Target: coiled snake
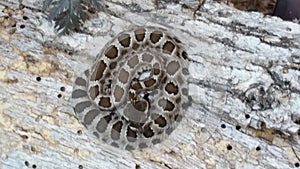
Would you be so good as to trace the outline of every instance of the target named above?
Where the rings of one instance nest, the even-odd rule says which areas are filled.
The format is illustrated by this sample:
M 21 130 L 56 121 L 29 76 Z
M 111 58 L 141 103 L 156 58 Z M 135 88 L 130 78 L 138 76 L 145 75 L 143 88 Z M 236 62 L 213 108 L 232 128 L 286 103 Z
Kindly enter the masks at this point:
M 76 78 L 72 95 L 74 109 L 79 121 L 92 133 L 103 141 L 115 147 L 128 150 L 141 149 L 151 146 L 160 142 L 168 136 L 175 128 L 181 120 L 188 105 L 188 95 L 187 80 L 189 73 L 187 55 L 182 43 L 179 39 L 162 28 L 150 27 L 138 27 L 131 30 L 122 32 L 105 45 L 101 52 L 98 54 L 94 63 L 91 68 L 87 70 L 80 76 Z

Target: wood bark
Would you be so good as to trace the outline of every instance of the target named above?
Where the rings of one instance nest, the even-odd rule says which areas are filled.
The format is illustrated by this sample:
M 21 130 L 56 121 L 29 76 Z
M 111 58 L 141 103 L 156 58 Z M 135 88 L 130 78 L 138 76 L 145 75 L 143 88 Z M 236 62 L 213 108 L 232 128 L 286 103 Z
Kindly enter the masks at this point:
M 185 169 L 211 168 L 222 169 L 241 168 L 258 169 L 269 168 L 298 168 L 300 160 L 300 24 L 284 21 L 276 17 L 266 16 L 256 12 L 243 12 L 223 4 L 208 0 L 202 7 L 198 9 L 198 1 L 187 0 L 176 3 L 161 2 L 157 8 L 152 1 L 113 0 L 104 2 L 106 6 L 105 10 L 96 14 L 83 25 L 83 32 L 65 36 L 58 36 L 42 11 L 41 2 L 36 0 L 23 0 L 21 5 L 18 1 L 0 0 L 0 169 L 40 168 L 46 169 L 65 168 L 82 168 L 86 169 L 107 168 Z M 181 123 L 168 139 L 152 148 L 130 152 L 113 148 L 88 135 L 84 128 L 77 120 L 70 103 L 73 81 L 78 74 L 89 67 L 102 47 L 117 33 L 135 26 L 159 26 L 167 29 L 178 37 L 186 46 L 190 62 L 189 92 L 192 104 Z

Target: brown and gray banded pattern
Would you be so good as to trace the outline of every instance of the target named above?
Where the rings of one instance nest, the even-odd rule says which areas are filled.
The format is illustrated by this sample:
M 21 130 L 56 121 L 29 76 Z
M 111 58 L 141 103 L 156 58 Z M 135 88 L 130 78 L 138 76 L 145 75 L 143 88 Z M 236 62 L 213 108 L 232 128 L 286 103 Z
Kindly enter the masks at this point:
M 160 28 L 148 27 L 139 27 L 132 30 L 123 32 L 119 34 L 109 42 L 106 45 L 98 55 L 93 65 L 80 76 L 76 79 L 72 96 L 75 112 L 80 122 L 93 134 L 103 141 L 111 145 L 122 149 L 131 150 L 145 148 L 160 142 L 168 136 L 175 128 L 181 120 L 188 105 L 188 96 L 187 79 L 189 74 L 188 67 L 187 54 L 180 40 L 173 35 Z

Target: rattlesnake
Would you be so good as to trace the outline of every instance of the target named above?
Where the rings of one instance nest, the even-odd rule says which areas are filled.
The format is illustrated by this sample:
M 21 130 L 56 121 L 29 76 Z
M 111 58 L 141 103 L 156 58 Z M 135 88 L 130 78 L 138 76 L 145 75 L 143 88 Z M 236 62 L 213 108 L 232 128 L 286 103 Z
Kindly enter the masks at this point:
M 160 142 L 168 136 L 175 128 L 181 120 L 188 106 L 188 96 L 187 79 L 189 74 L 188 67 L 187 53 L 183 46 L 182 42 L 176 37 L 162 28 L 150 27 L 136 27 L 136 28 L 126 31 L 120 33 L 107 44 L 97 56 L 95 61 L 92 67 L 76 78 L 72 95 L 74 109 L 79 121 L 93 134 L 106 143 L 119 148 L 129 150 L 140 149 L 149 147 Z

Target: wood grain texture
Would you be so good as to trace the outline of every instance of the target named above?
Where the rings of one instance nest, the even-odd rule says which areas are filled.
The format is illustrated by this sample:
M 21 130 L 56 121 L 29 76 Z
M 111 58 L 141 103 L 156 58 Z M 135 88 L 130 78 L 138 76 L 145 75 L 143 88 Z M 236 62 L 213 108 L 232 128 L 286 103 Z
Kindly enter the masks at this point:
M 162 4 L 165 8 L 155 9 L 154 3 L 139 1 L 118 1 L 106 2 L 107 8 L 85 24 L 83 33 L 59 37 L 41 12 L 41 2 L 34 0 L 23 0 L 24 9 L 16 1 L 0 0 L 0 169 L 39 168 L 83 168 L 87 169 L 102 168 L 154 168 L 185 168 L 190 169 L 209 168 L 295 168 L 300 162 L 300 110 L 300 25 L 260 14 L 239 11 L 225 5 L 209 1 L 193 17 L 193 9 L 197 9 L 197 1 L 188 0 L 175 4 Z M 112 148 L 100 142 L 86 133 L 85 129 L 78 122 L 69 101 L 75 76 L 90 66 L 97 53 L 114 35 L 135 25 L 159 26 L 168 29 L 185 43 L 188 50 L 191 75 L 189 89 L 192 99 L 192 104 L 182 122 L 167 140 L 151 149 L 129 152 Z M 60 87 L 66 88 L 63 92 Z

